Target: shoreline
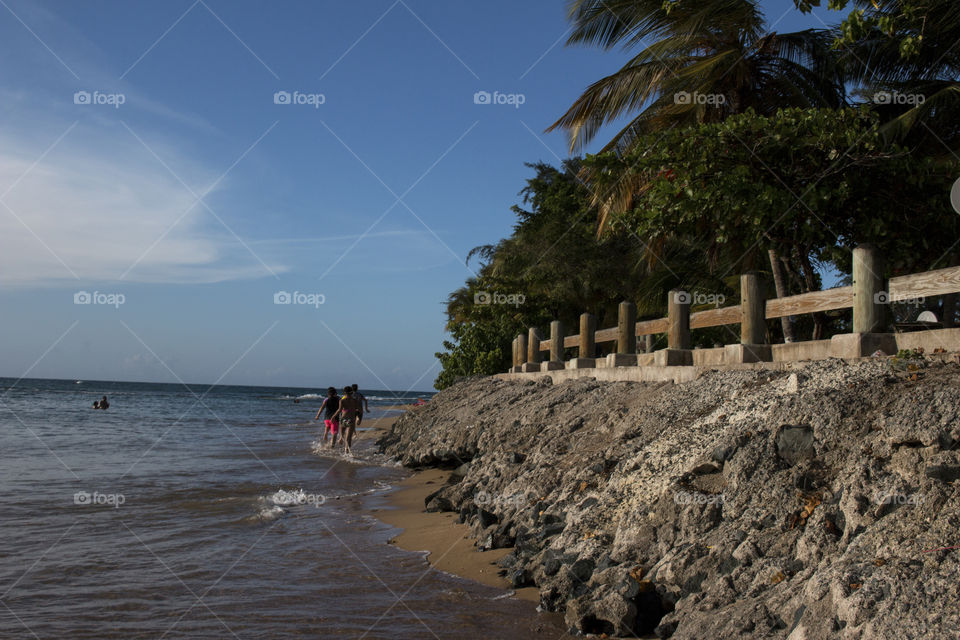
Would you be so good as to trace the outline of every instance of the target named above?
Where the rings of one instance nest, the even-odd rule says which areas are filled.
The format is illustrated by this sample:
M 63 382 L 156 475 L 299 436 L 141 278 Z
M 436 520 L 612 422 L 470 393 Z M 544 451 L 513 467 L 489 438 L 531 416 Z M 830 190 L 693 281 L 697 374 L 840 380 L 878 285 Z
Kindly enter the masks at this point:
M 426 558 L 431 567 L 453 575 L 512 593 L 514 598 L 538 604 L 540 599 L 537 587 L 514 589 L 506 578 L 499 574 L 498 560 L 513 550 L 509 548 L 481 551 L 474 546 L 469 525 L 458 523 L 458 514 L 447 512 L 425 512 L 424 498 L 446 484 L 451 471 L 439 469 L 418 470 L 397 484 L 395 489 L 386 496 L 388 507 L 373 509 L 371 514 L 384 523 L 403 530 L 388 542 L 407 551 L 427 553 Z M 388 430 L 400 416 L 383 416 L 363 424 L 370 430 L 357 433 L 356 440 L 375 439 Z

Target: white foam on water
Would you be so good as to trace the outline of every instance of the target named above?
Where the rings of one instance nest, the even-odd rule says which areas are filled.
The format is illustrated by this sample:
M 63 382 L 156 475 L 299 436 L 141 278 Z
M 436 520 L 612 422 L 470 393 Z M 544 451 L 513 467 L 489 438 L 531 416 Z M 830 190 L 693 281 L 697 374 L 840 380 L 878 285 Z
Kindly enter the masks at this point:
M 282 507 L 274 505 L 275 506 L 266 507 L 259 510 L 254 519 L 266 522 L 275 520 L 285 514 L 286 512 Z

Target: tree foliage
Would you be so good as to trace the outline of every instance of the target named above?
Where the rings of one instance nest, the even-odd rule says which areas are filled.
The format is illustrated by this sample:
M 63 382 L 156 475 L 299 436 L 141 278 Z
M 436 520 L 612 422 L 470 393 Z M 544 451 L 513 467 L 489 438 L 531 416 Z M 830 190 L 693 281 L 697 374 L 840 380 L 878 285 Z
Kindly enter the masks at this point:
M 647 187 L 635 197 L 633 209 L 620 216 L 618 223 L 655 245 L 667 239 L 686 236 L 707 239 L 711 259 L 736 263 L 738 272 L 756 268 L 769 248 L 794 259 L 803 291 L 813 285 L 813 263 L 830 262 L 845 270 L 850 248 L 867 241 L 880 247 L 892 268 L 901 272 L 939 267 L 960 231 L 960 218 L 949 208 L 949 190 L 958 170 L 958 163 L 915 157 L 906 149 L 883 143 L 877 118 L 868 111 L 787 109 L 767 117 L 752 112 L 728 118 L 725 122 L 669 131 L 641 140 L 635 151 L 621 158 L 613 153 L 589 158 L 586 164 L 605 180 L 613 180 L 625 173 L 636 175 Z

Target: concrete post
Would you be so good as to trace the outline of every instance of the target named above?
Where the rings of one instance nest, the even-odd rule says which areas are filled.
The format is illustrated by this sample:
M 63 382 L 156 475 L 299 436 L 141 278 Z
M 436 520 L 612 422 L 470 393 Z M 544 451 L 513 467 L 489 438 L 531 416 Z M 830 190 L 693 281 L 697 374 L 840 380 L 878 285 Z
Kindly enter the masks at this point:
M 579 358 L 584 359 L 594 358 L 596 349 L 595 345 L 596 317 L 588 313 L 583 313 L 580 317 L 580 337 Z
M 859 246 L 853 250 L 853 287 L 854 291 L 853 322 L 853 333 L 873 333 L 878 332 L 883 328 L 885 305 L 889 301 L 880 299 L 878 294 L 884 291 L 882 261 L 878 251 L 871 245 L 865 244 Z
M 690 328 L 690 298 L 687 292 L 672 289 L 668 294 L 668 349 L 689 350 L 691 345 Z
M 636 319 L 637 313 L 636 306 L 631 302 L 625 301 L 620 303 L 618 311 L 618 329 L 617 354 L 636 354 Z
M 766 343 L 765 298 L 761 280 L 756 273 L 741 274 L 741 345 L 761 345 Z

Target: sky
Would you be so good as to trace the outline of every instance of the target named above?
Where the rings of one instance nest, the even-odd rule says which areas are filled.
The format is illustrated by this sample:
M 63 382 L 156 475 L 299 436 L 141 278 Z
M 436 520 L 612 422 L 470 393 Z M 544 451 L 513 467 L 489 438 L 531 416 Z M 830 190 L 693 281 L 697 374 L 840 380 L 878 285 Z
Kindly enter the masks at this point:
M 443 348 L 445 299 L 473 273 L 464 260 L 470 249 L 509 236 L 515 218 L 510 209 L 531 173 L 524 162 L 560 163 L 568 154 L 565 134 L 544 132 L 591 82 L 618 69 L 628 54 L 565 46 L 568 29 L 565 0 L 467 2 L 432 0 L 285 1 L 219 0 L 0 0 L 0 376 L 319 387 L 356 382 L 365 389 L 429 390 L 440 368 L 433 354 Z M 761 2 L 775 31 L 791 31 L 835 19 L 826 12 L 804 17 L 787 0 Z

